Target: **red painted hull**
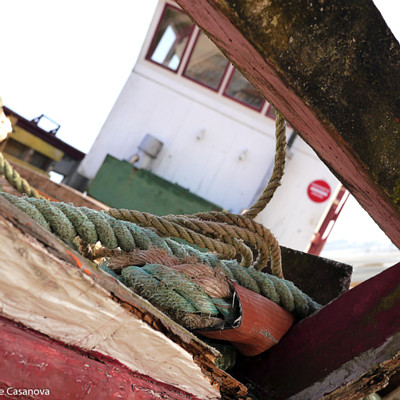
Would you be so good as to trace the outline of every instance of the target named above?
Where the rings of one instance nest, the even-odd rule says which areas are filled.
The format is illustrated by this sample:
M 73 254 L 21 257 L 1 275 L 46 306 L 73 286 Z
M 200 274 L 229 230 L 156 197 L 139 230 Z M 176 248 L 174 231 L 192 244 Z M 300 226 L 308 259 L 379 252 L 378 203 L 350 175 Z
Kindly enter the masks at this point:
M 27 399 L 80 399 L 107 400 L 114 399 L 137 400 L 164 399 L 185 400 L 197 398 L 171 386 L 155 381 L 150 377 L 141 375 L 130 370 L 116 361 L 108 359 L 96 353 L 88 353 L 75 348 L 68 347 L 37 332 L 18 325 L 7 319 L 0 317 L 0 393 L 4 398 Z

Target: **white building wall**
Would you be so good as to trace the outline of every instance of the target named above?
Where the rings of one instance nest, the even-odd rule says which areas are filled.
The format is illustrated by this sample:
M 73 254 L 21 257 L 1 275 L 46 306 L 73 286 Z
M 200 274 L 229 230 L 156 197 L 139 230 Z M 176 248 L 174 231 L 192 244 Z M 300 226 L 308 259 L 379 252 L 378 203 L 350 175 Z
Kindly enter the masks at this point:
M 204 198 L 235 213 L 247 207 L 274 157 L 275 146 L 274 131 L 274 121 L 254 111 L 245 108 L 229 99 L 218 98 L 212 102 L 207 89 L 199 87 L 205 91 L 204 97 L 189 92 L 185 85 L 176 84 L 174 88 L 160 84 L 149 76 L 135 71 L 129 79 L 93 146 L 81 166 L 80 173 L 92 179 L 108 153 L 122 159 L 129 159 L 136 151 L 143 137 L 149 132 L 164 143 L 163 149 L 151 167 L 152 172 L 172 182 L 177 183 Z M 188 82 L 197 89 L 196 84 Z M 161 74 L 170 72 L 161 70 Z M 197 96 L 196 101 L 190 96 Z

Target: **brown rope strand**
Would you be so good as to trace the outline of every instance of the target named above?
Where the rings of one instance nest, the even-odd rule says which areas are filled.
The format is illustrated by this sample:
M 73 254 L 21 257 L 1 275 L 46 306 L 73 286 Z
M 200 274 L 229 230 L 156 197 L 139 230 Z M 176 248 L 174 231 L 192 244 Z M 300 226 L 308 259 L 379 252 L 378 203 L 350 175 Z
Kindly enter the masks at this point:
M 276 110 L 276 119 L 275 123 L 276 131 L 276 151 L 273 171 L 269 181 L 266 187 L 256 202 L 242 215 L 248 218 L 253 219 L 265 208 L 272 198 L 276 190 L 280 185 L 281 179 L 284 173 L 286 153 L 286 122 L 282 115 Z
M 236 257 L 237 251 L 234 245 L 230 245 L 214 239 L 210 238 L 203 234 L 197 233 L 178 224 L 171 222 L 164 218 L 135 210 L 117 209 L 109 209 L 106 213 L 117 219 L 128 221 L 143 227 L 154 228 L 160 236 L 169 237 L 181 238 L 190 243 L 217 253 L 221 256 L 229 259 L 233 259 Z
M 184 215 L 180 215 L 176 216 L 172 215 L 164 216 L 163 218 L 197 232 L 209 235 L 226 243 L 234 245 L 234 238 L 238 238 L 243 241 L 246 246 L 250 248 L 253 246 L 258 254 L 254 267 L 260 270 L 264 270 L 271 256 L 271 263 L 273 274 L 282 278 L 280 251 L 279 246 L 275 238 L 269 230 L 256 222 L 244 217 L 229 213 L 223 213 L 211 212 L 209 213 L 200 213 L 192 216 Z

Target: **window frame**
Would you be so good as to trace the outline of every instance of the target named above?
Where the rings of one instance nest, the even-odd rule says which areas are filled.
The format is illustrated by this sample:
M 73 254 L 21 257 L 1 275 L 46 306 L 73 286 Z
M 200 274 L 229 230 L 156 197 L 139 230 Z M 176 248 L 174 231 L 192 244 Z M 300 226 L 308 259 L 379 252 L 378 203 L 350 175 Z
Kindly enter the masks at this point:
M 177 74 L 181 66 L 185 56 L 190 41 L 196 26 L 194 22 L 192 22 L 192 26 L 186 43 L 183 49 L 181 58 L 178 65 L 176 69 L 172 69 L 165 65 L 152 60 L 151 56 L 154 54 L 155 48 L 153 50 L 153 46 L 156 40 L 156 37 L 168 8 L 175 10 L 179 12 L 184 15 L 186 15 L 183 10 L 176 6 L 169 3 L 166 3 L 160 17 L 155 30 L 154 29 L 153 35 L 146 53 L 145 60 L 146 60 L 162 68 L 175 74 Z
M 226 60 L 226 62 L 227 62 L 217 88 L 215 89 L 212 87 L 196 79 L 185 74 L 186 71 L 199 39 L 201 34 L 202 34 L 202 32 L 199 28 L 199 30 L 196 34 L 196 38 L 194 40 L 188 55 L 186 62 L 182 71 L 182 77 L 183 77 L 204 87 L 213 91 L 214 92 L 218 93 L 223 85 L 224 79 L 226 75 L 230 65 L 229 61 L 217 47 L 211 42 L 222 55 Z M 203 35 L 207 36 L 203 33 Z
M 238 71 L 239 74 L 241 72 L 235 68 L 234 67 L 230 74 L 228 81 L 227 81 L 224 89 L 222 95 L 227 98 L 245 106 L 251 109 L 260 113 L 261 113 L 266 101 L 261 95 L 263 101 L 262 102 L 258 108 L 255 107 L 250 105 L 249 104 L 226 93 L 236 71 Z M 247 80 L 245 77 L 244 78 Z
M 273 105 L 269 103 L 268 109 L 267 107 L 265 114 L 266 116 L 267 117 L 271 119 L 276 120 L 276 116 L 274 107 Z M 269 116 L 269 112 L 270 113 L 272 109 L 274 109 L 271 116 L 270 114 Z
M 145 56 L 145 60 L 176 75 L 184 78 L 213 92 L 219 96 L 222 96 L 226 98 L 250 109 L 270 119 L 275 120 L 275 116 L 267 115 L 272 105 L 261 95 L 263 101 L 262 102 L 259 107 L 255 107 L 226 93 L 237 69 L 235 68 L 222 52 L 220 53 L 226 58 L 227 63 L 224 71 L 216 89 L 192 77 L 185 75 L 188 66 L 197 44 L 202 31 L 198 28 L 196 24 L 192 22 L 192 26 L 185 45 L 182 51 L 181 57 L 176 70 L 170 68 L 151 59 L 151 56 L 154 54 L 155 48 L 153 49 L 154 44 L 163 19 L 166 13 L 168 8 L 175 10 L 184 15 L 186 15 L 182 9 L 176 5 L 166 2 L 155 29 Z M 149 52 L 153 50 L 152 54 Z

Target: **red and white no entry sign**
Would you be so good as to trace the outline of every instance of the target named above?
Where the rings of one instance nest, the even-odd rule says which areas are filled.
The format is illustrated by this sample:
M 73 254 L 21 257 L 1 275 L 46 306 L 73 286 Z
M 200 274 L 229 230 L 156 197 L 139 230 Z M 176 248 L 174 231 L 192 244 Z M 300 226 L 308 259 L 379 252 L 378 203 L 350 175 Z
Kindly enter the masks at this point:
M 315 202 L 320 203 L 326 201 L 329 197 L 331 193 L 331 189 L 329 185 L 326 181 L 322 180 L 316 180 L 312 182 L 311 182 L 308 187 L 307 189 L 307 193 L 310 199 Z

